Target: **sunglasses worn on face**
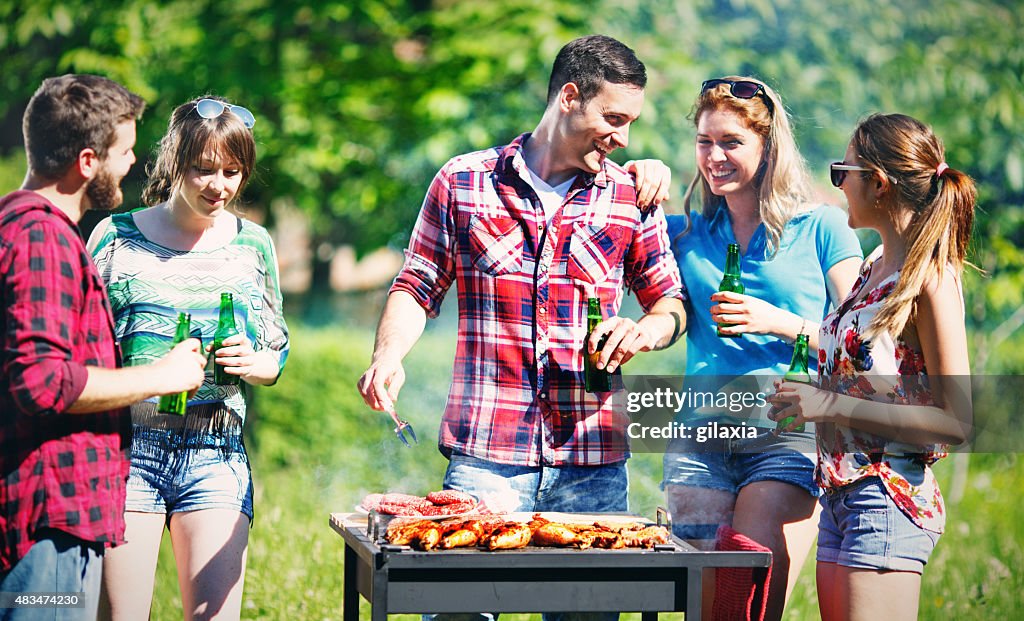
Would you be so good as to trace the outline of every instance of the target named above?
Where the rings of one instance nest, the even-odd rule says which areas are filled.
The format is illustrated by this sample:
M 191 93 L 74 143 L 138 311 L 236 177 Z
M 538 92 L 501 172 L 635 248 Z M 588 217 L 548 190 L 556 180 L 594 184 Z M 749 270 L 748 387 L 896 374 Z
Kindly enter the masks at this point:
M 703 82 L 701 89 L 701 96 L 710 89 L 722 84 L 726 84 L 730 86 L 730 94 L 734 97 L 742 99 L 752 99 L 759 94 L 770 112 L 774 113 L 774 107 L 772 102 L 762 84 L 756 82 L 745 80 L 710 79 Z
M 227 109 L 239 117 L 247 128 L 252 129 L 255 123 L 254 115 L 247 109 L 243 107 L 222 102 L 217 100 L 204 98 L 196 102 L 195 108 L 200 117 L 207 119 L 217 118 Z
M 840 188 L 845 180 L 847 172 L 851 171 L 870 172 L 874 169 L 853 165 L 849 165 L 842 162 L 835 162 L 830 164 L 830 180 L 834 187 Z

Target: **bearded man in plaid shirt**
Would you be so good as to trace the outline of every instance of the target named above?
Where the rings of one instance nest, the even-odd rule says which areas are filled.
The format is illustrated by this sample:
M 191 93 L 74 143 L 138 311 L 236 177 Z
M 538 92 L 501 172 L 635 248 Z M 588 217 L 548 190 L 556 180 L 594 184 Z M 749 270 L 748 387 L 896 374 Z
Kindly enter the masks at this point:
M 96 619 L 104 548 L 124 542 L 124 513 L 131 421 L 125 406 L 148 397 L 198 389 L 203 380 L 205 362 L 196 339 L 184 341 L 157 363 L 121 370 L 106 290 L 83 243 L 77 224 L 86 209 L 112 210 L 122 202 L 119 184 L 134 162 L 135 125 L 145 102 L 116 83 L 98 76 L 70 75 L 45 80 L 29 102 L 22 122 L 29 170 L 21 189 L 0 198 L 0 474 L 0 593 L 12 600 L 1 603 L 0 618 L 5 621 L 35 619 Z M 65 608 L 20 606 L 15 596 L 78 593 L 83 606 Z
M 453 158 L 434 176 L 410 240 L 403 268 L 393 283 L 378 329 L 372 363 L 358 383 L 366 404 L 378 410 L 391 408 L 406 377 L 401 362 L 421 334 L 428 316 L 436 316 L 447 289 L 456 283 L 459 303 L 458 343 L 451 387 L 440 428 L 439 447 L 450 461 L 444 487 L 463 490 L 507 510 L 594 512 L 627 510 L 626 421 L 620 408 L 612 408 L 612 393 L 587 393 L 583 384 L 584 347 L 593 352 L 602 336 L 608 336 L 598 365 L 615 372 L 638 352 L 667 347 L 681 334 L 684 320 L 682 283 L 669 246 L 663 212 L 639 208 L 633 177 L 607 157 L 614 149 L 627 147 L 629 128 L 641 112 L 647 70 L 628 47 L 607 36 L 588 36 L 570 42 L 558 54 L 551 73 L 546 110 L 535 129 L 505 145 Z M 646 313 L 639 321 L 617 316 L 625 286 L 634 293 Z M 603 321 L 585 344 L 587 297 L 600 297 Z

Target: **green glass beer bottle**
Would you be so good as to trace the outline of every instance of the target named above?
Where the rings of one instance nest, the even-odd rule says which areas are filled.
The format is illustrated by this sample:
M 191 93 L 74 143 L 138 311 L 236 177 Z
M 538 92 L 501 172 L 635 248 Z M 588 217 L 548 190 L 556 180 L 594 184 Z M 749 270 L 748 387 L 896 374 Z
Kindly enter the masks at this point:
M 811 380 L 808 369 L 808 358 L 809 352 L 808 335 L 804 334 L 798 334 L 797 339 L 794 344 L 794 348 L 789 370 L 785 373 L 784 378 L 787 381 L 803 383 L 811 383 Z M 793 422 L 795 416 L 789 416 L 785 418 L 777 421 L 776 430 L 781 431 Z M 794 431 L 803 432 L 806 426 L 802 424 L 792 430 Z
M 218 324 L 214 336 L 211 352 L 215 355 L 217 350 L 221 348 L 224 340 L 239 333 L 235 323 L 233 307 L 233 294 L 225 292 L 221 294 Z M 214 383 L 218 385 L 238 385 L 240 381 L 240 376 L 226 373 L 224 366 L 214 363 Z
M 161 396 L 158 403 L 158 412 L 183 416 L 186 411 L 188 392 L 184 391 L 182 392 Z M 176 331 L 172 347 L 189 338 L 190 330 L 190 314 L 186 313 L 179 313 Z
M 741 294 L 744 293 L 744 287 L 741 281 L 741 275 L 739 253 L 739 244 L 728 244 L 726 265 L 722 280 L 718 290 L 720 292 L 732 292 Z M 717 330 L 717 336 L 725 338 L 736 338 L 740 336 L 739 334 L 729 334 L 721 332 L 721 328 L 733 324 L 719 324 Z
M 587 344 L 594 329 L 602 320 L 600 304 L 600 299 L 596 297 L 589 297 L 587 311 L 587 334 L 584 343 L 584 375 L 585 391 L 590 392 L 611 392 L 611 374 L 605 369 L 598 369 L 596 365 L 607 338 L 606 334 L 600 341 L 595 353 L 589 353 Z

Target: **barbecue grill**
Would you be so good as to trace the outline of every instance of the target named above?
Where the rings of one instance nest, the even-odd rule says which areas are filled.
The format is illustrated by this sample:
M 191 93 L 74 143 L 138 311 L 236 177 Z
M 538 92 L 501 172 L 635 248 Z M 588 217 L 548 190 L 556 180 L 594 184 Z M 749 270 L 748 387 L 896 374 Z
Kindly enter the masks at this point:
M 616 550 L 530 547 L 514 550 L 490 551 L 474 548 L 424 552 L 385 543 L 378 516 L 335 512 L 330 519 L 331 526 L 345 541 L 343 608 L 343 621 L 358 621 L 360 594 L 371 603 L 371 621 L 385 621 L 386 615 L 396 613 L 534 612 L 641 612 L 644 621 L 655 621 L 659 612 L 686 612 L 688 619 L 700 619 L 703 568 L 717 567 L 767 568 L 772 560 L 769 552 L 702 552 L 673 536 L 671 542 L 652 549 L 620 549 Z M 622 516 L 589 515 L 576 517 L 590 521 Z

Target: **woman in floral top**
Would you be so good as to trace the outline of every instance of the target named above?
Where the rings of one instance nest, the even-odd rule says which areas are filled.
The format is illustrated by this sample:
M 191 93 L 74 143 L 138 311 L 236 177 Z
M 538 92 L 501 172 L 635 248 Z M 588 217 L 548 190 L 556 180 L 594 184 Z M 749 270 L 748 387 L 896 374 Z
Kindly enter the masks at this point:
M 976 190 L 971 178 L 945 164 L 942 144 L 928 126 L 908 116 L 873 115 L 857 126 L 843 162 L 831 166 L 832 183 L 847 195 L 850 226 L 877 230 L 883 244 L 865 260 L 860 276 L 846 300 L 822 322 L 819 339 L 819 388 L 783 382 L 772 400 L 784 408 L 773 417 L 796 416 L 794 423 L 817 422 L 818 461 L 817 478 L 825 492 L 819 528 L 817 582 L 821 615 L 824 620 L 869 618 L 916 619 L 921 573 L 945 524 L 943 498 L 929 466 L 944 455 L 942 445 L 964 442 L 970 425 L 971 407 L 963 302 L 960 279 L 972 223 Z

